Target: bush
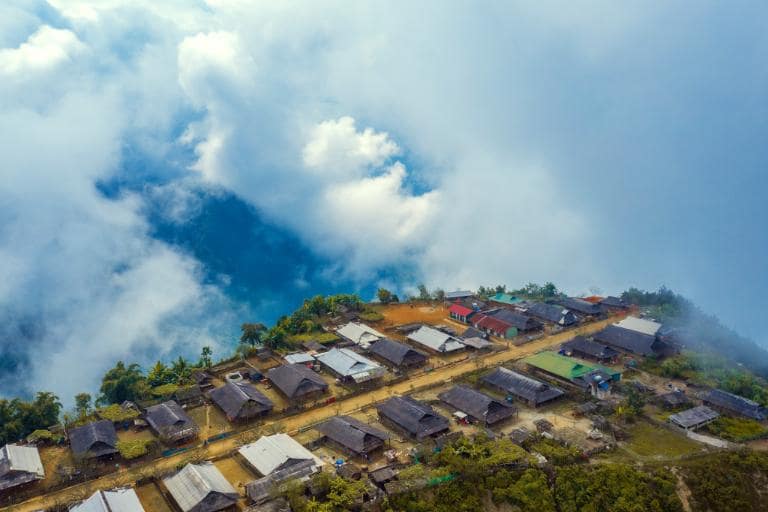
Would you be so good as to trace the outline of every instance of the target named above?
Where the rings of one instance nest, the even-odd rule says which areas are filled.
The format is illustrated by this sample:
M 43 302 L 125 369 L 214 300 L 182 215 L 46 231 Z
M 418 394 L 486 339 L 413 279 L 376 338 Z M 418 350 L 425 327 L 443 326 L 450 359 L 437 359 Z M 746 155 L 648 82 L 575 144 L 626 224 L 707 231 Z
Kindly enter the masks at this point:
M 768 436 L 768 430 L 758 422 L 754 420 L 743 418 L 721 417 L 708 425 L 707 428 L 712 434 L 734 442 L 743 442 Z
M 123 409 L 119 404 L 114 404 L 109 406 L 97 409 L 96 413 L 99 418 L 112 421 L 113 422 L 120 422 L 132 420 L 138 417 L 139 413 L 133 409 Z
M 165 397 L 171 395 L 179 389 L 179 385 L 174 383 L 165 384 L 160 386 L 155 387 L 151 389 L 151 394 L 156 397 Z
M 583 455 L 581 450 L 577 448 L 565 446 L 551 439 L 543 438 L 529 447 L 532 452 L 537 452 L 544 456 L 550 462 L 555 465 L 562 465 L 571 464 L 583 460 Z
M 151 440 L 140 440 L 124 441 L 118 441 L 117 448 L 123 458 L 127 460 L 135 459 L 144 456 L 149 452 L 149 448 L 153 441 Z
M 359 314 L 359 318 L 364 321 L 369 322 L 378 322 L 384 319 L 383 315 L 377 311 L 369 310 Z
M 34 431 L 26 438 L 27 442 L 34 443 L 38 442 L 59 443 L 63 440 L 63 435 L 59 434 L 55 434 L 48 430 L 43 429 L 39 429 Z

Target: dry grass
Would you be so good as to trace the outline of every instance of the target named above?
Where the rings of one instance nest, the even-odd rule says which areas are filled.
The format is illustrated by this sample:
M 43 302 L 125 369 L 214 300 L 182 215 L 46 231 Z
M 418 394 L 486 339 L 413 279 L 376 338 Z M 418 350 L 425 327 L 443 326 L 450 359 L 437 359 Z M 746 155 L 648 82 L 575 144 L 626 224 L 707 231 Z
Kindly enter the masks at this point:
M 173 512 L 172 508 L 168 503 L 155 483 L 150 483 L 139 486 L 135 489 L 141 503 L 147 512 Z
M 447 309 L 442 304 L 426 305 L 397 304 L 393 305 L 381 306 L 380 311 L 385 318 L 379 325 L 384 328 L 390 328 L 399 325 L 418 322 L 434 325 L 446 322 L 449 316 Z
M 244 495 L 244 486 L 248 483 L 260 477 L 248 469 L 234 456 L 229 457 L 215 461 L 214 464 L 221 472 L 228 481 L 240 492 Z
M 204 439 L 208 437 L 227 432 L 233 429 L 232 425 L 230 424 L 221 410 L 217 406 L 207 404 L 206 405 L 187 410 L 187 412 L 192 419 L 200 428 L 200 437 Z

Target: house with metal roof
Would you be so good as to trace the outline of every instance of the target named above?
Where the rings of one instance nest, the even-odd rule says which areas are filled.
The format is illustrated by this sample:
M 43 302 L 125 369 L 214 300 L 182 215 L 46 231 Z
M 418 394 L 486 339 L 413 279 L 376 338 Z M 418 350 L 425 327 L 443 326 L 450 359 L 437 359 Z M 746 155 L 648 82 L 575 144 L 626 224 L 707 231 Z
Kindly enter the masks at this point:
M 580 298 L 564 297 L 554 301 L 555 303 L 579 314 L 585 316 L 597 317 L 604 314 L 604 310 L 602 306 Z
M 290 480 L 306 481 L 319 470 L 312 460 L 303 460 L 296 463 L 277 470 L 268 475 L 248 483 L 245 487 L 247 496 L 251 502 L 258 505 L 264 503 L 273 499 L 275 495 L 274 490 L 281 484 Z M 262 507 L 258 507 L 256 511 L 263 511 Z
M 601 299 L 599 304 L 610 309 L 620 310 L 627 309 L 629 306 L 624 300 L 618 297 L 613 296 L 609 296 Z
M 633 331 L 650 336 L 656 336 L 662 327 L 662 323 L 655 322 L 650 320 L 638 318 L 633 316 L 628 316 L 614 325 L 621 328 Z
M 0 449 L 0 491 L 37 481 L 42 480 L 45 476 L 43 465 L 41 461 L 37 447 L 33 446 L 23 446 L 15 444 L 7 444 Z
M 317 360 L 336 374 L 342 379 L 358 383 L 366 382 L 380 378 L 385 374 L 384 368 L 377 363 L 347 348 L 336 348 L 316 356 Z
M 506 393 L 525 402 L 530 406 L 537 407 L 545 404 L 564 396 L 565 392 L 561 389 L 518 372 L 501 367 L 494 370 L 482 378 L 483 383 Z
M 255 442 L 242 446 L 237 452 L 259 473 L 264 476 L 304 461 L 310 461 L 316 472 L 324 464 L 319 458 L 290 436 L 284 433 L 280 433 L 269 436 L 263 436 Z
M 325 393 L 328 389 L 328 384 L 313 370 L 302 364 L 286 364 L 270 369 L 267 373 L 268 380 L 284 395 L 289 399 L 298 400 L 303 400 L 316 397 Z
M 626 329 L 617 325 L 610 325 L 593 335 L 593 339 L 597 342 L 610 345 L 623 352 L 644 356 L 654 356 L 661 351 L 663 344 L 654 336 L 642 333 L 634 330 Z
M 725 413 L 748 418 L 758 421 L 764 421 L 768 416 L 768 409 L 753 401 L 741 396 L 718 389 L 713 389 L 703 393 L 700 397 L 704 403 Z
M 173 475 L 162 479 L 163 484 L 182 512 L 214 512 L 226 509 L 235 505 L 239 499 L 239 495 L 214 464 L 210 462 L 203 462 L 198 464 L 190 463 Z
M 499 308 L 492 310 L 488 310 L 484 312 L 485 315 L 504 322 L 516 328 L 518 332 L 528 332 L 540 329 L 544 326 L 539 321 L 532 317 L 511 309 L 503 308 Z
M 584 358 L 601 362 L 609 362 L 614 360 L 619 356 L 619 352 L 608 345 L 592 341 L 582 336 L 577 336 L 561 345 L 561 351 L 564 355 Z
M 291 364 L 306 364 L 315 362 L 315 355 L 308 352 L 298 352 L 296 353 L 288 354 L 283 357 L 286 363 Z
M 488 395 L 466 386 L 461 385 L 457 385 L 437 395 L 439 399 L 454 409 L 463 413 L 487 426 L 491 426 L 515 416 L 517 412 L 517 408 L 505 401 L 497 400 Z
M 225 414 L 229 421 L 244 421 L 266 415 L 273 409 L 274 405 L 272 401 L 258 390 L 252 385 L 246 382 L 241 381 L 239 382 L 228 382 L 224 385 L 209 392 L 209 397 Z
M 376 406 L 380 419 L 411 437 L 419 441 L 429 437 L 433 437 L 448 431 L 450 427 L 448 419 L 436 412 L 431 406 L 407 396 L 395 396 Z
M 428 361 L 428 355 L 405 344 L 404 344 L 388 338 L 385 338 L 374 343 L 370 348 L 370 354 L 377 359 L 393 367 L 400 368 L 411 368 L 423 365 Z
M 551 323 L 563 327 L 574 325 L 578 322 L 578 317 L 571 311 L 561 306 L 543 303 L 533 303 L 525 308 L 525 313 L 530 316 L 539 320 Z
M 164 443 L 175 443 L 195 437 L 199 434 L 199 428 L 180 405 L 174 401 L 167 401 L 147 408 L 144 417 L 150 427 Z
M 663 394 L 656 397 L 656 402 L 662 407 L 669 410 L 677 409 L 691 404 L 691 400 L 681 391 L 678 390 Z
M 146 512 L 133 488 L 122 488 L 105 491 L 99 490 L 84 501 L 69 507 L 69 512 Z
M 337 329 L 336 334 L 342 338 L 360 346 L 361 348 L 366 349 L 373 343 L 387 336 L 364 324 L 356 322 L 350 322 Z
M 346 452 L 358 457 L 367 458 L 378 450 L 383 448 L 384 444 L 390 437 L 388 433 L 360 421 L 350 416 L 342 415 L 331 418 L 314 427 L 326 439 Z
M 471 291 L 465 290 L 458 290 L 451 292 L 445 292 L 444 296 L 445 300 L 452 301 L 458 299 L 463 299 L 471 297 L 475 294 Z
M 447 353 L 465 349 L 465 345 L 457 338 L 446 333 L 428 326 L 422 326 L 417 330 L 407 335 L 407 339 L 424 347 L 433 352 L 440 353 Z
M 453 319 L 464 323 L 468 323 L 471 316 L 477 312 L 473 309 L 460 304 L 452 304 L 449 308 L 449 316 Z
M 70 429 L 67 434 L 73 454 L 76 459 L 86 459 L 104 457 L 110 456 L 118 453 L 117 444 L 117 435 L 113 422 L 108 420 L 101 420 Z
M 505 339 L 511 339 L 518 335 L 518 329 L 509 323 L 481 313 L 478 313 L 472 316 L 471 322 L 472 326 L 486 335 L 494 336 Z
M 670 415 L 669 420 L 672 423 L 686 430 L 695 430 L 717 419 L 720 415 L 715 411 L 706 406 L 701 405 L 675 414 Z
M 579 360 L 561 355 L 551 351 L 543 351 L 523 359 L 528 366 L 546 375 L 590 393 L 599 398 L 610 395 L 610 387 L 612 383 L 620 380 L 621 373 L 596 364 L 591 365 Z

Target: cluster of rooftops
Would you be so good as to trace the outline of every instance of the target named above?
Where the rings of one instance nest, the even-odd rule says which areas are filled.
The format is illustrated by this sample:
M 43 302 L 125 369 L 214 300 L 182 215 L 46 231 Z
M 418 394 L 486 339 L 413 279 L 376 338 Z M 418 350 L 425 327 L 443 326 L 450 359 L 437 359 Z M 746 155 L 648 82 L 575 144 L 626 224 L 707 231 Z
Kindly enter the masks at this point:
M 609 297 L 596 302 L 575 298 L 562 298 L 553 303 L 531 303 L 502 292 L 483 301 L 469 292 L 445 293 L 451 319 L 467 325 L 460 336 L 451 327 L 414 324 L 403 330 L 407 342 L 397 341 L 367 325 L 352 321 L 335 329 L 342 342 L 329 350 L 317 344 L 311 351 L 284 355 L 284 364 L 271 368 L 264 376 L 290 403 L 319 397 L 329 391 L 329 383 L 316 371 L 323 366 L 340 381 L 352 385 L 365 385 L 386 375 L 386 368 L 407 369 L 427 364 L 430 356 L 493 347 L 492 338 L 507 339 L 542 328 L 546 324 L 567 328 L 587 319 L 602 318 L 609 312 L 628 308 L 619 298 Z M 667 354 L 675 350 L 662 325 L 650 319 L 628 316 L 588 337 L 576 336 L 562 344 L 558 351 L 542 351 L 524 358 L 518 366 L 527 370 L 498 367 L 484 374 L 478 383 L 506 396 L 504 400 L 465 385 L 456 385 L 438 395 L 438 400 L 458 417 L 491 426 L 517 416 L 516 401 L 537 408 L 575 391 L 600 398 L 611 393 L 611 385 L 621 379 L 621 372 L 609 368 L 623 355 L 652 356 Z M 322 467 L 323 462 L 287 434 L 275 434 L 242 447 L 238 452 L 262 477 L 246 485 L 246 494 L 255 504 L 266 500 L 275 484 L 291 478 L 307 478 Z M 220 510 L 233 505 L 240 496 L 213 463 L 189 464 L 163 480 L 163 485 L 181 511 L 200 512 Z M 450 421 L 427 403 L 408 396 L 395 396 L 375 406 L 381 424 L 418 442 L 450 431 Z M 210 384 L 211 376 L 201 371 L 194 376 L 201 389 L 210 388 L 206 395 L 233 422 L 251 420 L 271 413 L 274 403 L 248 381 L 228 381 L 218 388 Z M 326 442 L 355 457 L 367 459 L 387 444 L 391 434 L 350 416 L 336 416 L 314 426 Z M 683 429 L 696 429 L 716 419 L 722 412 L 762 421 L 768 416 L 765 407 L 742 397 L 715 388 L 701 395 L 702 404 L 671 415 L 668 421 Z M 182 443 L 199 435 L 200 429 L 175 399 L 144 408 L 141 418 L 165 444 Z M 109 458 L 118 453 L 115 424 L 107 419 L 68 429 L 66 433 L 75 459 Z M 0 450 L 0 491 L 45 478 L 37 447 L 10 444 Z M 78 512 L 143 510 L 132 488 L 99 492 L 69 509 Z M 676 410 L 692 402 L 683 393 L 676 392 L 660 397 Z

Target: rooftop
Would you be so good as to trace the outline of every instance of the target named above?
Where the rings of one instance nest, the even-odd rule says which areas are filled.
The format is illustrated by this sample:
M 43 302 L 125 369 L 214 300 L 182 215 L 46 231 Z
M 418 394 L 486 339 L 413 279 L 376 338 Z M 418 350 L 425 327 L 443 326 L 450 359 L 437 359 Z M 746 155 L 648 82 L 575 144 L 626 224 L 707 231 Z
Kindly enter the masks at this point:
M 174 475 L 164 478 L 163 483 L 183 512 L 194 510 L 202 512 L 215 511 L 235 504 L 239 497 L 237 492 L 212 462 L 203 462 L 198 464 L 188 464 Z M 208 506 L 202 504 L 205 500 Z
M 408 339 L 416 343 L 418 343 L 438 352 L 450 352 L 463 349 L 464 345 L 456 338 L 448 334 L 428 326 L 423 326 L 416 331 L 409 334 Z
M 266 476 L 275 471 L 304 460 L 312 461 L 314 466 L 319 467 L 324 463 L 298 442 L 284 432 L 269 436 L 264 436 L 255 442 L 241 447 L 238 451 L 261 475 Z

